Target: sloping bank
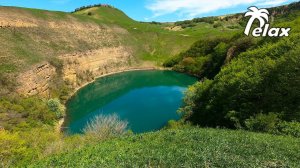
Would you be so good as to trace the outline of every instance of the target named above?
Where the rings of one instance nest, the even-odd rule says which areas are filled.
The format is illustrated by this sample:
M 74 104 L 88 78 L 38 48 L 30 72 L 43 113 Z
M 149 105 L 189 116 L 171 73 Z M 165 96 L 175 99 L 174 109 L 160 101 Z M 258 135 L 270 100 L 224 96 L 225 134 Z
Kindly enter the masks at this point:
M 266 134 L 254 133 L 243 131 L 239 131 L 212 129 L 190 128 L 192 129 L 174 130 L 166 130 L 150 133 L 135 135 L 107 141 L 94 146 L 87 146 L 81 149 L 71 152 L 50 157 L 40 161 L 28 167 L 298 167 L 300 164 L 300 139 L 289 137 L 277 136 Z

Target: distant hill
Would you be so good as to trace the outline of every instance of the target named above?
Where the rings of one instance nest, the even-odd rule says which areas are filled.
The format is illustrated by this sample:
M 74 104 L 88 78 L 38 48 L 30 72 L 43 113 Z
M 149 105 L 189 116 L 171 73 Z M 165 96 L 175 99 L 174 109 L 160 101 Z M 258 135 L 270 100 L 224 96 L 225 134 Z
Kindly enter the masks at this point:
M 199 18 L 195 18 L 191 20 L 188 20 L 175 22 L 175 25 L 180 26 L 184 28 L 189 27 L 193 27 L 197 25 L 199 23 L 210 23 L 212 24 L 217 22 L 226 20 L 228 22 L 235 23 L 233 22 L 238 22 L 239 24 L 244 26 L 247 19 L 248 18 L 243 17 L 244 15 L 244 13 L 237 13 L 235 14 L 230 14 L 222 16 L 215 16 Z M 300 7 L 300 2 L 293 2 L 293 3 L 286 5 L 276 7 L 268 8 L 268 9 L 270 13 L 271 17 L 285 17 L 291 13 L 296 12 L 294 11 L 299 11 Z M 217 25 L 218 24 L 214 25 L 217 26 Z M 229 25 L 232 26 L 234 25 Z

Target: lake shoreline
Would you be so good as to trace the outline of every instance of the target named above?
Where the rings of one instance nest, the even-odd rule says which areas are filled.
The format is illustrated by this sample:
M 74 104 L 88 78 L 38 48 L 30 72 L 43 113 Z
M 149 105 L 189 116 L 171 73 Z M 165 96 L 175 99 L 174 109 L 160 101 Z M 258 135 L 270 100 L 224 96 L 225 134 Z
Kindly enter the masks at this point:
M 125 120 L 130 123 L 130 129 L 135 133 L 142 133 L 161 129 L 170 120 L 176 120 L 180 119 L 180 115 L 176 112 L 182 103 L 182 99 L 184 95 L 184 91 L 191 85 L 197 82 L 197 78 L 187 74 L 169 70 L 153 70 L 153 68 L 132 69 L 128 72 L 124 72 L 114 75 L 107 76 L 102 78 L 96 79 L 96 81 L 80 90 L 66 103 L 67 111 L 63 131 L 68 134 L 81 134 L 85 126 L 95 117 L 99 115 L 103 115 L 107 116 L 117 114 L 120 118 L 121 121 Z
M 170 70 L 172 69 L 161 67 L 139 67 L 137 68 L 130 68 L 119 71 L 112 72 L 101 75 L 94 77 L 94 79 L 88 82 L 86 82 L 82 85 L 80 86 L 75 88 L 70 95 L 70 96 L 67 101 L 74 96 L 74 94 L 80 90 L 82 88 L 96 81 L 97 79 L 108 76 L 121 73 L 125 72 L 136 71 L 153 70 Z
M 97 79 L 108 76 L 125 72 L 138 71 L 143 71 L 160 70 L 173 70 L 169 68 L 160 67 L 156 66 L 158 67 L 152 66 L 154 67 L 134 67 L 125 69 L 120 71 L 112 72 L 97 76 L 92 80 L 88 82 L 87 82 L 80 86 L 75 88 L 71 93 L 68 98 L 65 104 L 64 103 L 65 109 L 67 103 L 79 90 L 92 83 L 96 81 Z M 66 114 L 64 117 L 59 120 L 58 121 L 55 127 L 55 130 L 58 132 L 63 132 Z

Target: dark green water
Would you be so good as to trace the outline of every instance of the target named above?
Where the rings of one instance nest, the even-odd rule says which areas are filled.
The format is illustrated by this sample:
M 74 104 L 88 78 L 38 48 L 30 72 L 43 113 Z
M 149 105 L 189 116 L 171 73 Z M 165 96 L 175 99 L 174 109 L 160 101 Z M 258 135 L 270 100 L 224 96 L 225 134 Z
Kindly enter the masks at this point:
M 105 115 L 116 114 L 123 120 L 127 120 L 129 124 L 129 129 L 136 133 L 140 133 L 149 131 L 153 131 L 162 128 L 170 119 L 178 119 L 181 117 L 177 114 L 177 110 L 182 104 L 183 93 L 189 85 L 194 84 L 197 80 L 196 78 L 183 74 L 171 71 L 160 71 L 154 70 L 152 71 L 134 71 L 121 73 L 101 78 L 81 89 L 71 98 L 67 104 L 67 116 L 64 125 L 68 128 L 68 132 L 72 134 L 81 132 L 88 122 L 97 115 L 101 114 Z

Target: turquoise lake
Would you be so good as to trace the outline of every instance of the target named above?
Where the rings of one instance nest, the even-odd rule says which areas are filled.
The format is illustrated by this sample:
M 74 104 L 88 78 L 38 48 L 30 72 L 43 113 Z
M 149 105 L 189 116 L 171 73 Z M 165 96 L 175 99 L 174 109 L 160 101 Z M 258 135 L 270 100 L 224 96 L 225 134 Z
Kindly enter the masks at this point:
M 146 71 L 136 71 L 124 72 L 99 78 L 92 83 L 79 90 L 67 103 L 67 116 L 64 125 L 67 129 L 67 132 L 71 134 L 78 133 L 82 133 L 82 131 L 88 122 L 96 116 L 101 114 L 104 115 L 117 114 L 121 120 L 126 120 L 128 123 L 129 129 L 136 133 L 140 133 L 158 130 L 159 129 L 166 125 L 169 120 L 176 120 L 180 118 L 180 116 L 177 112 L 178 108 L 182 105 L 182 100 L 184 92 L 188 86 L 194 84 L 198 79 L 184 74 L 171 71 L 148 70 Z

